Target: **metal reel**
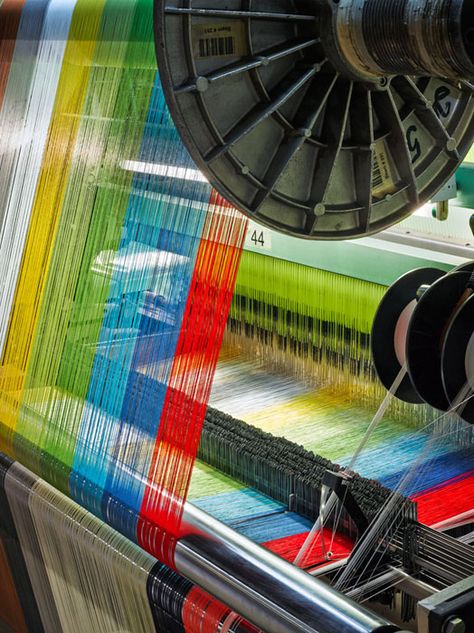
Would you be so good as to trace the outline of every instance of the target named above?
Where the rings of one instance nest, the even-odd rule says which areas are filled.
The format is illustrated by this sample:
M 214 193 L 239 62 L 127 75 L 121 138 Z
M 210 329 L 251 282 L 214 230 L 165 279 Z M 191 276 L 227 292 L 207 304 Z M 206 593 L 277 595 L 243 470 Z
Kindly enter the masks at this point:
M 411 5 L 424 19 L 402 20 L 406 0 L 391 0 L 390 16 L 383 0 L 262 0 L 155 0 L 155 28 L 158 65 L 170 111 L 184 142 L 201 171 L 223 196 L 256 221 L 284 233 L 311 239 L 353 238 L 374 233 L 402 220 L 433 195 L 454 172 L 471 145 L 474 134 L 473 86 L 465 79 L 474 75 L 472 36 L 474 20 L 469 8 L 471 0 L 412 0 Z M 418 33 L 420 22 L 427 26 Z

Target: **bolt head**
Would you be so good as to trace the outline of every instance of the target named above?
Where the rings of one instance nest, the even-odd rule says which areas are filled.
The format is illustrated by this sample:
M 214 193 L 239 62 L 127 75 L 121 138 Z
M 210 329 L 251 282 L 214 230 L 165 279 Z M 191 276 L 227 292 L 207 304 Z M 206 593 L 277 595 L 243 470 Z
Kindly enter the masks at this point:
M 457 149 L 457 143 L 456 139 L 452 138 L 450 138 L 446 143 L 446 150 L 451 152 Z
M 460 618 L 456 616 L 453 616 L 446 621 L 443 628 L 443 633 L 466 633 L 466 627 L 464 621 Z
M 196 78 L 196 87 L 197 91 L 201 93 L 206 92 L 209 87 L 209 81 L 206 77 L 200 76 Z

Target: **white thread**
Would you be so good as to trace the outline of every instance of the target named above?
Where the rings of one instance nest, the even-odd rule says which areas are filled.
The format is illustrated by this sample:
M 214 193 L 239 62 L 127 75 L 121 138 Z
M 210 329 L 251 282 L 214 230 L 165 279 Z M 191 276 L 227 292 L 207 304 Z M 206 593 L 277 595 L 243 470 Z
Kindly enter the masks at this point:
M 417 303 L 416 298 L 403 309 L 399 317 L 395 328 L 394 337 L 394 347 L 397 359 L 402 367 L 406 362 L 406 341 L 409 324 Z

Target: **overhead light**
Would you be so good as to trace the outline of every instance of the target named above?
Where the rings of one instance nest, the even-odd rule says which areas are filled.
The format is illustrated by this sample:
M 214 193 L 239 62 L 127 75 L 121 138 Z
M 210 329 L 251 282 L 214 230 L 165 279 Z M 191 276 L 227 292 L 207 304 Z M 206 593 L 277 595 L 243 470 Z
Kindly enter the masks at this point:
M 137 173 L 145 174 L 189 181 L 207 183 L 208 181 L 199 170 L 195 169 L 157 163 L 141 161 L 133 161 L 129 160 L 121 162 L 120 167 L 125 170 Z

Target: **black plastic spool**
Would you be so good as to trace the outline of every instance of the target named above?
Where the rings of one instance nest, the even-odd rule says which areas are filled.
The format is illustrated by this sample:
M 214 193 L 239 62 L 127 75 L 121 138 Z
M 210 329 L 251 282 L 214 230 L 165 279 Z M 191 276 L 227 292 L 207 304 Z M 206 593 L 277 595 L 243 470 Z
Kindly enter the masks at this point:
M 394 381 L 401 370 L 401 366 L 396 354 L 394 337 L 397 324 L 402 312 L 417 296 L 419 288 L 424 285 L 430 285 L 445 275 L 444 271 L 434 268 L 422 268 L 407 273 L 400 278 L 390 287 L 379 305 L 374 321 L 372 331 L 372 350 L 375 367 L 380 380 L 387 390 L 391 389 Z M 408 373 L 407 373 L 394 395 L 398 398 L 409 403 L 419 404 L 424 402 L 416 390 Z
M 409 375 L 412 383 L 422 401 L 442 411 L 448 411 L 451 407 L 451 403 L 446 394 L 444 387 L 442 365 L 441 361 L 444 339 L 452 316 L 465 291 L 471 275 L 469 272 L 454 272 L 444 276 L 433 283 L 421 296 L 409 324 L 406 345 L 406 355 Z
M 442 352 L 442 373 L 444 390 L 451 405 L 456 402 L 459 395 L 468 381 L 466 366 L 466 356 L 469 344 L 474 333 L 474 294 L 458 309 L 447 331 Z M 461 405 L 458 412 L 463 419 L 474 425 L 474 398 L 472 390 L 463 397 L 469 398 L 465 405 Z

